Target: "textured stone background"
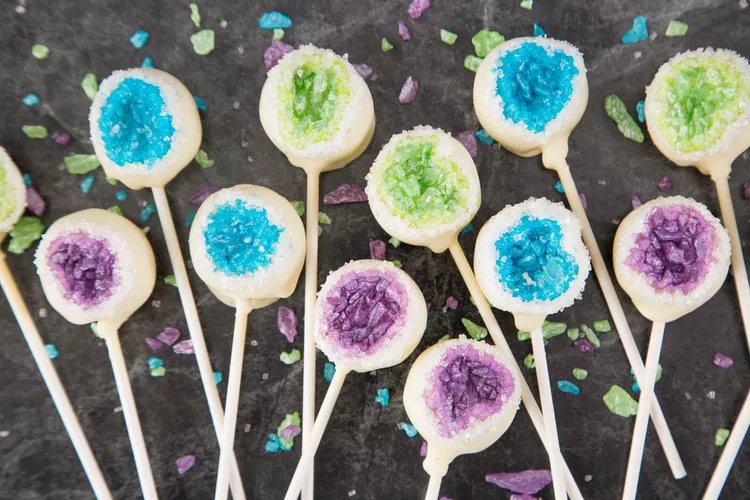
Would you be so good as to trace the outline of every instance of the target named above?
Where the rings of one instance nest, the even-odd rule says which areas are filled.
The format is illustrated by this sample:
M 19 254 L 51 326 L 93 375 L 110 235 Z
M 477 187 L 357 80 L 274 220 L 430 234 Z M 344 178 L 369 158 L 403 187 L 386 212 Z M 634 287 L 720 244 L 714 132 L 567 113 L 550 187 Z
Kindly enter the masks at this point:
M 361 182 L 380 147 L 396 132 L 424 123 L 453 132 L 478 128 L 471 101 L 473 74 L 462 67 L 463 57 L 472 51 L 470 37 L 481 28 L 497 29 L 507 37 L 529 35 L 536 21 L 552 36 L 575 43 L 585 54 L 591 95 L 588 111 L 572 136 L 569 160 L 580 190 L 588 196 L 590 219 L 607 259 L 617 223 L 630 209 L 631 194 L 647 200 L 660 195 L 655 184 L 667 174 L 675 184 L 669 193 L 694 197 L 719 213 L 712 183 L 693 169 L 675 168 L 647 141 L 641 145 L 625 140 L 603 111 L 603 98 L 614 91 L 633 109 L 659 66 L 678 51 L 712 45 L 750 54 L 750 9 L 742 10 L 737 0 L 645 1 L 537 1 L 532 13 L 519 8 L 518 0 L 460 1 L 433 0 L 433 7 L 417 22 L 406 17 L 407 0 L 199 2 L 204 26 L 216 30 L 217 48 L 208 58 L 194 54 L 188 38 L 194 31 L 186 1 L 25 1 L 26 13 L 15 12 L 18 0 L 2 0 L 0 10 L 0 140 L 49 202 L 46 224 L 74 210 L 115 205 L 115 191 L 98 170 L 94 190 L 85 196 L 78 187 L 81 178 L 66 173 L 60 165 L 64 154 L 92 152 L 88 138 L 88 101 L 79 84 L 86 71 L 103 78 L 115 69 L 138 66 L 147 55 L 209 103 L 203 117 L 204 147 L 217 164 L 206 171 L 192 164 L 167 188 L 183 245 L 189 232 L 181 226 L 192 207 L 186 198 L 204 184 L 224 187 L 246 182 L 268 186 L 290 199 L 304 199 L 304 173 L 290 166 L 260 128 L 257 105 L 265 74 L 261 56 L 271 37 L 256 26 L 261 13 L 280 9 L 295 20 L 284 41 L 324 46 L 371 65 L 379 76 L 370 83 L 378 122 L 372 146 L 348 167 L 322 176 L 323 194 L 344 182 Z M 690 475 L 681 481 L 673 480 L 652 429 L 646 449 L 639 492 L 644 499 L 699 498 L 721 451 L 712 444 L 716 428 L 731 426 L 746 393 L 750 369 L 732 278 L 705 307 L 668 326 L 662 359 L 665 374 L 658 386 L 659 398 Z M 163 499 L 204 499 L 213 496 L 218 450 L 193 357 L 162 354 L 167 371 L 163 378 L 150 378 L 145 362 L 151 353 L 142 340 L 172 325 L 188 335 L 176 289 L 159 281 L 153 295 L 161 307 L 145 306 L 122 328 L 122 341 L 158 487 Z M 402 403 L 403 386 L 412 357 L 400 366 L 373 374 L 350 376 L 318 453 L 316 492 L 320 499 L 348 498 L 349 491 L 364 499 L 419 498 L 428 484 L 419 457 L 421 438 L 409 439 L 396 426 L 406 418 Z M 1 499 L 83 499 L 93 497 L 76 456 L 5 301 L 0 301 L 0 431 L 0 494 Z M 606 499 L 620 496 L 634 420 L 611 415 L 600 399 L 612 384 L 631 386 L 628 364 L 616 333 L 603 335 L 601 350 L 583 355 L 563 336 L 548 342 L 549 361 L 553 379 L 570 379 L 573 366 L 587 368 L 590 374 L 577 397 L 554 391 L 561 443 L 568 462 L 586 498 Z M 87 328 L 68 324 L 48 306 L 35 276 L 31 251 L 8 259 L 31 311 L 49 310 L 37 323 L 44 337 L 61 350 L 56 365 L 116 498 L 140 497 L 136 473 L 104 345 Z M 276 306 L 252 313 L 249 336 L 259 344 L 247 349 L 236 447 L 249 499 L 280 499 L 299 457 L 299 445 L 291 453 L 264 454 L 263 443 L 287 413 L 300 409 L 302 364 L 282 365 L 277 356 L 290 347 L 275 326 Z M 547 467 L 547 460 L 524 409 L 504 437 L 484 453 L 456 459 L 443 483 L 442 493 L 457 500 L 506 498 L 508 494 L 484 482 L 485 473 Z M 400 259 L 433 305 L 420 351 L 444 335 L 461 333 L 461 317 L 481 321 L 449 256 L 405 245 L 388 251 L 388 259 Z M 473 224 L 478 227 L 505 205 L 535 195 L 558 200 L 554 174 L 543 169 L 538 158 L 521 159 L 502 150 L 481 146 L 476 161 L 483 187 L 483 205 Z M 319 278 L 351 259 L 368 257 L 368 239 L 386 237 L 364 204 L 324 208 L 334 221 L 322 234 Z M 191 276 L 215 369 L 227 373 L 233 314 Z M 575 325 L 609 317 L 597 282 L 590 278 L 583 301 L 553 318 Z M 750 445 L 744 445 L 726 486 L 724 498 L 750 498 Z M 750 204 L 738 196 L 750 162 L 747 158 L 735 162 L 732 189 L 743 239 L 750 242 Z M 40 124 L 75 136 L 69 148 L 24 137 L 22 124 Z M 657 39 L 626 46 L 618 42 L 636 15 L 645 14 Z M 172 272 L 156 216 L 148 222 L 160 278 Z M 620 292 L 641 350 L 646 351 L 648 325 Z M 530 344 L 518 342 L 508 314 L 496 314 L 519 361 L 530 351 Z M 420 93 L 412 105 L 400 106 L 396 97 L 403 82 L 410 75 L 420 80 Z M 140 202 L 152 201 L 149 191 L 137 191 L 120 204 L 130 220 L 139 221 Z M 663 34 L 669 19 L 679 19 L 691 25 L 685 38 L 667 39 Z M 196 467 L 180 478 L 173 461 L 184 454 L 196 454 Z M 716 350 L 734 357 L 736 367 L 723 371 L 710 363 Z M 144 49 L 137 52 L 127 40 L 137 30 L 147 30 L 152 37 Z M 34 42 L 49 45 L 51 57 L 40 62 L 29 55 Z M 377 388 L 389 387 L 393 397 L 388 409 L 373 402 Z M 454 47 L 440 43 L 438 31 L 442 26 L 460 35 Z M 37 92 L 44 105 L 32 110 L 20 102 L 27 92 Z M 400 41 L 395 25 L 404 18 L 412 32 L 412 42 Z M 440 312 L 446 296 L 456 295 L 462 303 L 457 312 Z M 285 303 L 302 316 L 303 286 Z M 328 386 L 322 376 L 323 356 L 319 356 L 318 402 Z M 461 237 L 462 246 L 471 254 L 477 232 Z M 397 46 L 390 54 L 379 51 L 382 35 Z M 535 390 L 534 372 L 525 371 Z

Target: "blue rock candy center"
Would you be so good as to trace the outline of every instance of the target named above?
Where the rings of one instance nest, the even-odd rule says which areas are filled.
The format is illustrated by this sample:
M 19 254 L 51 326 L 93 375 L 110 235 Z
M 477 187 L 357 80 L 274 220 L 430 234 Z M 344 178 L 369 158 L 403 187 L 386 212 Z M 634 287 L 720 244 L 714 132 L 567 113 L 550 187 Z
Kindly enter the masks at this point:
M 538 218 L 526 215 L 522 217 L 514 227 L 500 236 L 495 244 L 498 254 L 497 264 L 499 281 L 504 284 L 513 296 L 525 302 L 553 300 L 565 293 L 579 270 L 573 256 L 562 248 L 562 229 L 555 219 Z
M 131 164 L 146 165 L 149 169 L 169 152 L 175 131 L 172 115 L 167 112 L 165 101 L 159 87 L 136 78 L 125 78 L 111 93 L 104 104 L 99 122 L 102 137 L 108 157 L 119 166 Z
M 573 79 L 579 72 L 572 57 L 561 50 L 549 50 L 535 43 L 528 42 L 511 51 L 503 53 L 494 70 L 497 74 L 496 85 L 496 94 L 504 101 L 503 112 L 505 118 L 517 124 L 522 124 L 530 131 L 536 133 L 542 132 L 549 123 L 556 118 L 568 103 L 573 92 Z
M 241 276 L 253 273 L 270 265 L 276 253 L 278 244 L 284 228 L 270 223 L 266 208 L 251 206 L 245 201 L 240 199 L 218 205 L 208 219 L 208 223 L 203 235 L 208 254 L 216 270 L 228 276 Z

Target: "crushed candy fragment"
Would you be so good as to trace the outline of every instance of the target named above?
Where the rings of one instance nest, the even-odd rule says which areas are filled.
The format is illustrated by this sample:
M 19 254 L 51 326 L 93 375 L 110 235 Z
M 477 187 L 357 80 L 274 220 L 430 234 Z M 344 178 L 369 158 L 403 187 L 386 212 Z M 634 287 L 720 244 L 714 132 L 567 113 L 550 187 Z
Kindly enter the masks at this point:
M 637 118 L 638 122 L 642 124 L 645 123 L 645 100 L 641 100 L 636 103 L 636 110 Z
M 204 56 L 209 55 L 215 49 L 215 34 L 213 30 L 209 29 L 204 29 L 190 36 L 190 40 L 193 46 L 193 49 L 196 54 Z
M 642 206 L 642 202 L 641 201 L 637 196 L 633 195 L 631 198 L 631 206 L 632 210 L 634 210 L 639 207 Z
M 418 91 L 419 85 L 417 80 L 410 76 L 409 76 L 402 87 L 399 96 L 399 102 L 402 104 L 408 104 L 412 103 L 415 99 Z
M 407 41 L 411 40 L 410 32 L 409 32 L 408 28 L 404 22 L 403 20 L 399 20 L 398 25 L 398 30 L 399 36 L 403 39 L 401 40 Z
M 85 174 L 94 170 L 100 166 L 100 162 L 96 155 L 72 155 L 64 158 L 63 160 L 67 171 L 72 174 Z
M 386 252 L 386 247 L 385 243 L 381 240 L 370 240 L 369 244 L 370 252 L 370 258 L 376 260 L 385 260 Z
M 148 367 L 150 370 L 154 370 L 164 365 L 164 363 L 162 359 L 158 357 L 154 356 L 150 356 L 147 361 Z
M 153 338 L 149 337 L 145 338 L 145 342 L 152 351 L 156 351 L 164 347 L 164 344 Z
M 390 400 L 390 394 L 388 388 L 382 388 L 377 390 L 377 394 L 375 398 L 375 401 L 384 407 L 388 407 Z
M 365 80 L 369 78 L 373 74 L 374 70 L 366 64 L 361 63 L 359 64 L 352 64 L 356 72 Z
M 285 417 L 277 428 L 277 435 L 279 436 L 282 449 L 286 451 L 290 450 L 293 446 L 294 442 L 294 438 L 297 434 L 292 435 L 289 437 L 283 437 L 284 430 L 289 427 L 298 427 L 302 424 L 298 411 L 290 414 L 285 414 Z
M 482 326 L 479 325 L 466 318 L 462 318 L 461 321 L 469 336 L 475 340 L 481 340 L 487 337 L 488 333 L 488 330 Z
M 55 359 L 59 356 L 59 352 L 57 348 L 54 344 L 45 344 L 45 349 L 49 358 L 51 359 Z
M 295 49 L 290 45 L 278 40 L 272 40 L 271 45 L 264 51 L 264 63 L 267 69 L 271 69 L 276 66 L 285 54 L 292 52 Z
M 323 201 L 324 205 L 334 205 L 350 203 L 368 202 L 367 196 L 363 187 L 357 184 L 342 184 L 324 196 Z
M 283 363 L 289 365 L 293 364 L 297 362 L 301 359 L 301 355 L 299 349 L 293 349 L 289 352 L 282 352 L 279 358 Z
M 177 286 L 176 277 L 173 273 L 169 275 L 165 276 L 163 280 L 165 284 L 171 285 L 173 286 Z
M 148 41 L 149 37 L 149 33 L 144 31 L 136 31 L 129 39 L 131 44 L 137 49 L 142 49 Z
M 413 0 L 410 4 L 407 10 L 408 15 L 414 20 L 419 19 L 424 12 L 430 7 L 430 0 Z
M 667 176 L 666 176 L 660 180 L 657 185 L 658 189 L 663 192 L 665 192 L 672 188 L 672 183 L 671 179 Z
M 166 368 L 164 366 L 160 366 L 152 370 L 150 370 L 150 375 L 153 377 L 160 377 L 164 376 L 166 372 Z
M 555 185 L 554 187 L 557 192 L 561 194 L 564 194 L 564 188 L 561 181 L 558 180 Z
M 33 93 L 29 93 L 22 100 L 24 104 L 30 107 L 33 107 L 39 105 L 41 101 L 39 97 L 35 94 Z
M 564 380 L 558 380 L 557 383 L 558 389 L 563 392 L 573 395 L 580 395 L 580 388 L 574 384 L 568 381 Z
M 207 105 L 206 101 L 202 98 L 198 96 L 193 96 L 195 102 L 197 107 L 200 111 L 206 111 L 207 109 Z
M 534 23 L 533 26 L 533 35 L 536 37 L 545 37 L 547 36 L 545 31 L 536 23 Z
M 687 33 L 688 29 L 688 24 L 677 20 L 670 20 L 664 36 L 671 37 L 679 37 L 683 36 Z
M 152 204 L 148 204 L 141 210 L 140 214 L 140 218 L 142 222 L 146 223 L 157 210 L 156 206 Z
M 398 268 L 402 268 L 403 266 L 402 262 L 399 260 L 392 260 L 391 263 Z
M 391 244 L 394 248 L 398 248 L 400 246 L 401 242 L 401 241 L 394 237 L 390 237 L 392 238 L 389 238 L 388 243 Z
M 321 224 L 328 225 L 332 224 L 332 219 L 325 212 L 319 211 L 318 214 L 318 222 Z
M 524 359 L 523 363 L 526 368 L 531 369 L 535 368 L 536 366 L 535 359 L 533 355 L 534 354 L 528 354 Z
M 213 374 L 215 384 L 218 385 L 222 382 L 223 378 L 223 374 L 219 371 L 214 371 Z
M 194 455 L 187 455 L 180 457 L 176 460 L 176 464 L 177 472 L 180 476 L 184 474 L 188 471 L 194 466 L 196 458 Z
M 399 429 L 403 430 L 408 437 L 410 438 L 414 438 L 418 433 L 417 429 L 411 424 L 409 423 L 404 422 L 400 422 L 398 425 Z
M 29 248 L 35 242 L 40 238 L 45 229 L 45 227 L 41 219 L 35 216 L 22 216 L 9 233 L 11 238 L 7 251 L 16 254 L 21 254 Z
M 324 378 L 329 382 L 331 382 L 335 373 L 335 367 L 334 363 L 330 362 L 327 362 L 324 367 Z
M 82 192 L 84 193 L 88 193 L 91 191 L 95 179 L 93 175 L 89 175 L 83 179 L 80 183 L 80 187 Z
M 201 205 L 208 197 L 219 190 L 219 188 L 211 186 L 203 186 L 196 192 L 192 194 L 189 198 L 190 203 L 197 206 Z
M 273 31 L 272 40 L 281 40 L 283 39 L 285 35 L 285 31 L 283 29 L 279 28 L 274 28 Z
M 582 368 L 576 368 L 573 368 L 572 373 L 574 377 L 578 380 L 585 380 L 588 376 L 588 371 Z
M 594 352 L 596 348 L 588 339 L 584 338 L 580 338 L 573 343 L 581 352 L 587 353 Z
M 36 44 L 32 46 L 31 52 L 33 57 L 39 60 L 46 59 L 50 53 L 50 49 L 46 46 L 42 44 Z
M 123 201 L 127 199 L 127 192 L 123 190 L 116 192 L 116 197 L 119 201 Z
M 480 58 L 484 58 L 497 46 L 504 42 L 505 40 L 504 36 L 495 31 L 491 31 L 486 29 L 483 29 L 473 36 L 471 40 L 474 47 L 476 55 Z
M 302 201 L 296 200 L 292 200 L 294 201 L 290 201 L 290 203 L 294 208 L 297 213 L 300 217 L 304 215 L 305 211 L 305 203 Z
M 172 349 L 175 354 L 186 355 L 193 354 L 195 353 L 193 343 L 191 339 L 186 339 L 175 344 Z
M 283 29 L 289 29 L 292 25 L 292 20 L 288 16 L 276 11 L 271 11 L 263 14 L 259 20 L 259 28 L 266 30 L 271 30 L 280 28 Z
M 48 132 L 45 126 L 38 125 L 23 125 L 22 130 L 26 136 L 32 139 L 43 139 L 48 136 Z
M 201 20 L 201 16 L 200 14 L 198 5 L 194 3 L 191 3 L 189 7 L 191 12 L 190 16 L 191 20 L 197 28 L 200 28 Z
M 461 132 L 456 135 L 456 139 L 467 149 L 472 158 L 476 158 L 478 151 L 477 139 L 474 131 L 469 130 Z
M 98 91 L 99 87 L 98 81 L 96 75 L 92 73 L 86 73 L 81 83 L 81 86 L 88 98 L 93 101 L 94 97 Z
M 152 69 L 154 68 L 153 58 L 149 57 L 145 57 L 141 65 L 141 68 Z
M 540 491 L 552 482 L 552 475 L 550 470 L 526 470 L 528 471 L 505 473 L 486 474 L 485 479 L 488 483 L 494 484 L 504 489 L 523 494 L 534 494 Z
M 289 425 L 280 431 L 278 434 L 281 439 L 286 440 L 292 439 L 301 433 L 301 427 L 294 425 Z
M 733 367 L 734 363 L 733 359 L 721 353 L 717 352 L 713 358 L 713 364 L 721 368 L 727 369 Z
M 475 134 L 477 139 L 482 143 L 489 146 L 493 145 L 495 141 L 494 140 L 484 129 L 479 129 Z
M 606 333 L 611 332 L 612 328 L 610 323 L 609 321 L 605 319 L 606 320 L 598 320 L 593 322 L 593 327 L 596 332 L 602 333 Z
M 638 403 L 621 387 L 617 385 L 612 385 L 608 392 L 603 396 L 603 400 L 609 411 L 619 416 L 626 417 L 630 417 L 636 415 L 638 407 Z
M 580 332 L 578 328 L 571 328 L 567 330 L 567 334 L 568 338 L 572 341 L 577 341 L 580 337 Z
M 196 162 L 204 169 L 210 168 L 214 165 L 215 161 L 210 159 L 207 154 L 203 149 L 200 149 L 194 158 Z
M 33 186 L 30 185 L 26 187 L 26 196 L 27 208 L 30 212 L 39 217 L 43 216 L 46 210 L 46 204 L 44 200 L 38 192 Z
M 394 46 L 388 41 L 386 37 L 383 37 L 381 41 L 381 49 L 383 53 L 393 50 Z
M 476 73 L 478 69 L 482 62 L 482 58 L 472 55 L 467 55 L 464 60 L 464 67 L 469 70 Z
M 289 343 L 293 343 L 297 335 L 298 319 L 296 314 L 291 308 L 284 306 L 279 306 L 277 313 L 277 325 L 282 335 L 286 338 Z
M 449 45 L 452 45 L 457 41 L 458 35 L 454 33 L 444 29 L 440 29 L 440 37 L 443 42 Z
M 632 27 L 627 33 L 622 36 L 621 41 L 624 44 L 633 44 L 648 38 L 647 17 L 642 15 L 639 15 L 634 19 Z
M 522 0 L 520 3 L 520 7 L 526 10 L 527 10 L 531 11 L 533 7 L 533 0 Z
M 544 339 L 550 339 L 565 333 L 567 327 L 567 323 L 557 322 L 553 322 L 545 320 L 542 326 L 542 335 Z M 530 332 L 520 331 L 516 334 L 519 341 L 525 341 L 530 340 L 531 336 Z
M 264 451 L 271 453 L 275 453 L 279 451 L 281 447 L 279 437 L 275 434 L 269 434 L 268 439 L 264 447 Z
M 601 347 L 601 343 L 598 337 L 592 329 L 585 324 L 581 324 L 580 327 L 584 334 L 586 338 L 591 344 L 597 348 L 597 349 Z
M 157 335 L 156 339 L 162 343 L 168 346 L 172 346 L 181 337 L 181 333 L 178 329 L 171 327 L 167 327 Z
M 115 205 L 108 208 L 107 207 L 107 211 L 114 213 L 121 216 L 124 216 L 124 214 L 122 210 L 119 206 Z
M 611 94 L 605 98 L 604 106 L 607 114 L 617 125 L 618 129 L 623 135 L 627 139 L 640 143 L 644 142 L 644 134 L 638 125 L 628 112 L 626 107 L 622 100 L 615 94 Z
M 720 447 L 724 445 L 730 434 L 730 430 L 723 428 L 718 428 L 715 434 L 714 441 L 715 446 Z

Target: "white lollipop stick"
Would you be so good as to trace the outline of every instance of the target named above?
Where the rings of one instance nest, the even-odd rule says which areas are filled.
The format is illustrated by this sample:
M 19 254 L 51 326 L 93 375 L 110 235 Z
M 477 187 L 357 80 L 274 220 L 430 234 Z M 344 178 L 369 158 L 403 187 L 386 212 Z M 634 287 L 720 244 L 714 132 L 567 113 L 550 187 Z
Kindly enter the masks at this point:
M 307 485 L 306 480 L 312 471 L 314 458 L 341 390 L 346 377 L 349 371 L 337 367 L 336 371 L 330 385 L 308 438 L 309 446 L 307 454 L 303 451 L 302 457 L 298 464 L 289 486 L 285 495 L 285 500 L 296 500 L 299 496 L 302 489 L 302 484 Z
M 244 353 L 248 316 L 251 311 L 248 300 L 236 302 L 236 313 L 229 372 L 223 431 L 220 438 L 220 452 L 215 499 L 220 500 L 226 499 L 228 495 L 230 475 L 236 427 Z
M 665 328 L 665 323 L 659 322 L 653 322 L 646 361 L 645 386 L 640 386 L 641 390 L 639 400 L 627 469 L 623 496 L 623 500 L 632 500 L 636 498 L 638 483 L 649 420 L 648 416 L 654 396 L 654 389 Z
M 456 239 L 449 247 L 451 253 L 462 277 L 468 288 L 483 321 L 495 345 L 512 355 L 510 347 L 477 281 L 473 271 L 459 243 Z M 580 490 L 558 447 L 557 452 L 547 433 L 543 415 L 525 378 L 520 377 L 523 403 L 552 463 L 552 456 L 557 453 L 565 478 L 566 490 L 572 500 L 584 500 Z M 520 367 L 516 362 L 514 367 L 521 373 Z
M 116 384 L 129 437 L 144 500 L 156 500 L 158 497 L 142 430 L 130 382 L 127 368 L 122 351 L 117 328 L 104 322 L 99 322 L 97 326 L 100 335 L 105 338 Z
M 550 455 L 550 464 L 552 475 L 554 492 L 556 500 L 565 500 L 567 496 L 565 491 L 564 476 L 561 460 L 562 455 L 560 448 L 550 381 L 543 336 L 541 326 L 537 326 L 531 332 L 533 354 L 536 365 L 536 370 L 545 427 L 550 446 L 553 451 Z
M 170 260 L 184 311 L 189 333 L 192 340 L 199 371 L 217 438 L 221 442 L 224 426 L 224 414 L 220 397 L 215 381 L 211 364 L 194 297 L 188 277 L 185 265 L 165 191 L 163 187 L 153 187 L 152 191 L 167 247 Z M 232 450 L 231 455 L 231 463 L 232 473 L 230 479 L 230 484 L 233 497 L 237 500 L 246 498 L 237 462 Z
M 71 440 L 97 499 L 109 500 L 113 499 L 111 493 L 63 386 L 46 350 L 45 346 L 25 303 L 18 290 L 17 285 L 7 265 L 4 253 L 0 251 L 0 284 L 41 374 Z M 0 242 L 5 238 L 0 237 Z
M 437 475 L 430 475 L 427 491 L 425 495 L 425 500 L 438 500 L 441 485 L 443 476 Z

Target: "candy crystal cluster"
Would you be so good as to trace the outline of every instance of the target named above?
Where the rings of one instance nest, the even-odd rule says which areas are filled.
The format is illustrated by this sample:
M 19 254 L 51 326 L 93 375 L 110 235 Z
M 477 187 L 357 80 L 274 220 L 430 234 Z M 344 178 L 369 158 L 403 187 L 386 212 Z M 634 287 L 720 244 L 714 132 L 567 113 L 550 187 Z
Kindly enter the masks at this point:
M 301 149 L 311 144 L 331 140 L 338 130 L 352 93 L 350 76 L 344 62 L 336 59 L 324 59 L 323 54 L 310 54 L 300 64 L 283 69 L 285 73 L 281 78 L 279 97 L 282 104 L 279 108 L 279 118 L 282 125 L 282 138 L 296 148 Z
M 265 208 L 252 206 L 243 200 L 238 199 L 218 205 L 208 218 L 208 223 L 203 235 L 207 252 L 216 270 L 228 276 L 241 276 L 253 273 L 270 265 L 276 253 L 278 243 L 285 228 L 271 223 Z
M 713 252 L 716 246 L 715 239 L 715 230 L 712 224 L 697 211 L 690 207 L 678 204 L 656 207 L 647 218 L 645 231 L 635 236 L 634 244 L 625 262 L 630 268 L 647 277 L 651 285 L 658 291 L 690 293 L 705 279 L 715 258 Z
M 143 164 L 150 168 L 169 152 L 175 132 L 172 115 L 168 113 L 166 104 L 161 91 L 157 86 L 137 78 L 124 78 L 107 98 L 101 110 L 101 116 L 98 123 L 107 155 L 113 162 L 120 166 L 135 164 Z
M 494 70 L 497 74 L 496 83 L 496 92 L 503 102 L 503 114 L 505 118 L 517 124 L 522 124 L 530 131 L 536 133 L 542 132 L 549 123 L 554 120 L 569 102 L 573 91 L 573 79 L 579 72 L 573 57 L 558 49 L 549 49 L 528 41 L 515 49 L 501 54 Z
M 112 296 L 113 290 L 118 284 L 116 274 L 117 256 L 110 250 L 108 240 L 93 237 L 81 232 L 60 236 L 52 242 L 47 253 L 48 265 L 62 290 L 64 298 L 84 309 L 93 309 Z
M 431 224 L 439 224 L 449 222 L 455 218 L 455 213 L 466 206 L 469 194 L 469 181 L 453 161 L 436 153 L 438 139 L 435 135 L 415 138 L 407 138 L 397 145 L 390 157 L 386 159 L 387 167 L 383 170 L 380 191 L 386 204 L 392 209 L 395 215 L 405 218 L 415 227 Z
M 578 273 L 578 266 L 574 257 L 562 248 L 562 229 L 556 220 L 525 215 L 508 231 L 500 235 L 494 245 L 498 253 L 497 266 L 498 278 L 513 296 L 526 302 L 552 300 L 567 292 L 573 279 Z
M 437 417 L 439 433 L 445 437 L 451 437 L 467 428 L 476 421 L 483 421 L 502 410 L 504 405 L 513 394 L 514 390 L 513 376 L 509 370 L 491 356 L 483 353 L 469 345 L 461 345 L 448 350 L 443 356 L 442 361 L 429 376 L 429 389 L 425 396 L 425 404 Z

